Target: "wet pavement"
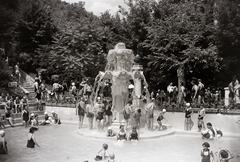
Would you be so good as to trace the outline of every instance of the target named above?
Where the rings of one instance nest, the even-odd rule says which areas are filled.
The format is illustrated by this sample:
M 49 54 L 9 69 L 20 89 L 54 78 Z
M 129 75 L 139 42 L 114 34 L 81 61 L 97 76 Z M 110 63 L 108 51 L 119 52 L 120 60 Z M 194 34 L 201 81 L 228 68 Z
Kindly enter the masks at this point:
M 72 124 L 63 124 L 59 125 L 53 125 L 41 126 L 39 131 L 35 132 L 36 138 L 40 146 L 32 149 L 26 147 L 28 130 L 23 127 L 9 128 L 5 129 L 6 135 L 5 139 L 8 143 L 9 155 L 0 155 L 0 162 L 56 162 L 82 162 L 86 160 L 93 162 L 96 154 L 101 148 L 103 143 L 107 143 L 109 147 L 108 151 L 115 153 L 117 162 L 147 162 L 145 161 L 158 162 L 162 161 L 171 162 L 195 162 L 201 160 L 200 153 L 202 147 L 202 143 L 205 142 L 195 131 L 187 132 L 182 131 L 181 133 L 170 134 L 166 136 L 160 136 L 157 138 L 146 138 L 142 139 L 136 143 L 132 143 L 128 141 L 124 143 L 120 143 L 113 139 L 104 138 L 106 132 L 99 133 L 96 129 L 89 131 L 85 124 L 83 129 L 77 129 L 79 126 Z M 227 136 L 228 137 L 223 137 L 216 141 L 209 141 L 212 150 L 215 152 L 220 148 L 226 148 L 232 152 L 235 156 L 240 154 L 240 138 Z M 160 133 L 155 131 L 150 132 L 142 130 L 142 133 L 158 134 Z M 94 138 L 90 136 L 91 133 L 97 135 L 94 137 L 103 137 L 101 138 Z M 236 158 L 231 161 L 234 162 L 239 162 L 240 158 Z

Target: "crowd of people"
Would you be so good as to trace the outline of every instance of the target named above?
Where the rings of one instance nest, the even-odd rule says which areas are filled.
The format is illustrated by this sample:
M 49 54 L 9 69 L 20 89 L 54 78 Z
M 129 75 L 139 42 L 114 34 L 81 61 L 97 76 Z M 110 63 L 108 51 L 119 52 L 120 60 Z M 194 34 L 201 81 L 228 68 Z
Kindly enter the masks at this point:
M 6 120 L 9 124 L 10 126 L 14 127 L 13 118 L 13 114 L 22 113 L 27 109 L 28 109 L 28 99 L 26 95 L 25 95 L 21 98 L 17 96 L 18 97 L 13 98 L 10 94 L 6 94 L 6 96 L 3 92 L 0 97 L 0 127 L 4 128 L 4 121 Z
M 205 87 L 201 79 L 195 79 L 191 81 L 191 83 L 192 87 L 188 88 L 185 86 L 183 82 L 181 82 L 179 88 L 178 87 L 178 86 L 173 85 L 173 81 L 167 86 L 166 90 L 162 90 L 152 91 L 150 97 L 156 99 L 156 105 L 163 108 L 167 109 L 169 107 L 175 107 L 180 109 L 184 108 L 184 104 L 186 103 L 190 103 L 194 107 L 200 107 L 201 104 L 205 107 L 210 108 L 219 108 L 234 109 L 234 107 L 239 99 L 236 99 L 240 97 L 239 96 L 240 86 L 238 79 L 237 81 L 237 76 L 233 76 L 231 81 L 228 86 L 230 92 L 228 96 L 224 96 L 224 92 L 222 88 L 215 88 Z M 225 101 L 227 97 L 228 98 L 229 106 L 225 107 L 224 99 Z
M 187 101 L 196 107 L 199 107 L 202 103 L 206 107 L 212 108 L 225 106 L 224 105 L 222 91 L 221 89 L 212 89 L 209 87 L 205 88 L 203 83 L 202 83 L 201 79 L 191 81 L 192 87 L 191 89 L 185 87 L 184 83 L 182 81 L 179 87 L 175 86 L 174 86 L 172 82 L 167 86 L 166 90 L 162 90 L 152 91 L 151 94 L 151 98 L 155 98 L 156 100 L 156 105 L 158 106 L 167 108 L 167 107 L 175 105 L 177 108 L 181 109 L 185 106 L 183 106 Z

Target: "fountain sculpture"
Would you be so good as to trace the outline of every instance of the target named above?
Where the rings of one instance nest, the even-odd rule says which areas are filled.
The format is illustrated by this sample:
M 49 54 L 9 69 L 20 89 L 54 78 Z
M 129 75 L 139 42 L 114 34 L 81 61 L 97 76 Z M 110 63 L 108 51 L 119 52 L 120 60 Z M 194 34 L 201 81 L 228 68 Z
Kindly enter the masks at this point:
M 105 68 L 105 72 L 100 71 L 98 75 L 96 76 L 92 94 L 91 97 L 92 103 L 95 103 L 99 96 L 108 100 L 112 100 L 113 104 L 113 107 L 119 114 L 121 117 L 121 113 L 124 107 L 130 98 L 133 100 L 133 108 L 140 108 L 141 100 L 141 96 L 142 98 L 144 92 L 144 96 L 148 101 L 149 99 L 148 85 L 142 71 L 142 66 L 135 63 L 134 60 L 135 57 L 132 50 L 126 48 L 124 43 L 118 43 L 113 50 L 109 50 L 107 57 L 107 64 Z M 119 117 L 119 121 L 123 118 Z

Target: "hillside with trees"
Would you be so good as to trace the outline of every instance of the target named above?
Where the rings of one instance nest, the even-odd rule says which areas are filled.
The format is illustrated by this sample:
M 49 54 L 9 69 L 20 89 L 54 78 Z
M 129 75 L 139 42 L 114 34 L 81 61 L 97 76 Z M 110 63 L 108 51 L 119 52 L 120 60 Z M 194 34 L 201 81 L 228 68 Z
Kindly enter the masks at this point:
M 0 42 L 1 54 L 0 87 L 5 87 L 7 82 L 11 81 L 11 73 L 8 69 L 19 62 L 21 69 L 27 72 L 36 73 L 37 69 L 44 69 L 44 79 L 51 84 L 51 75 L 59 75 L 61 81 L 69 82 L 72 80 L 81 81 L 83 77 L 88 77 L 94 79 L 99 71 L 104 70 L 106 63 L 106 57 L 109 50 L 113 48 L 119 42 L 124 42 L 126 46 L 134 51 L 134 54 L 139 56 L 140 62 L 144 68 L 144 73 L 151 89 L 164 89 L 170 81 L 177 83 L 184 82 L 189 85 L 191 78 L 201 78 L 206 86 L 219 87 L 224 87 L 229 83 L 232 75 L 240 74 L 240 68 L 237 68 L 240 62 L 240 3 L 236 0 L 169 0 L 163 0 L 158 2 L 154 0 L 127 0 L 128 9 L 119 6 L 119 10 L 115 15 L 111 15 L 108 11 L 104 11 L 99 17 L 91 13 L 86 11 L 84 2 L 69 4 L 60 0 L 0 0 Z

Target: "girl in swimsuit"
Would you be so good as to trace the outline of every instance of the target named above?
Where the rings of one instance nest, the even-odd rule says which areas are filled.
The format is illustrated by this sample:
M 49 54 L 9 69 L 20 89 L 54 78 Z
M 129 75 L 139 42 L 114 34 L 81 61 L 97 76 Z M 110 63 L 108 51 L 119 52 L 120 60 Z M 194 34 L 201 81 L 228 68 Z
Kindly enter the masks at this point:
M 124 125 L 120 125 L 119 129 L 120 129 L 117 135 L 117 140 L 123 141 L 121 140 L 126 141 L 127 141 L 127 138 L 126 133 L 124 129 Z
M 234 158 L 234 156 L 226 149 L 221 149 L 216 153 L 217 157 L 217 162 L 230 162 L 228 161 Z
M 205 142 L 201 145 L 203 146 L 203 150 L 201 152 L 202 159 L 201 162 L 211 162 L 211 155 L 214 160 L 214 157 L 213 152 L 209 149 L 210 145 L 208 142 Z

